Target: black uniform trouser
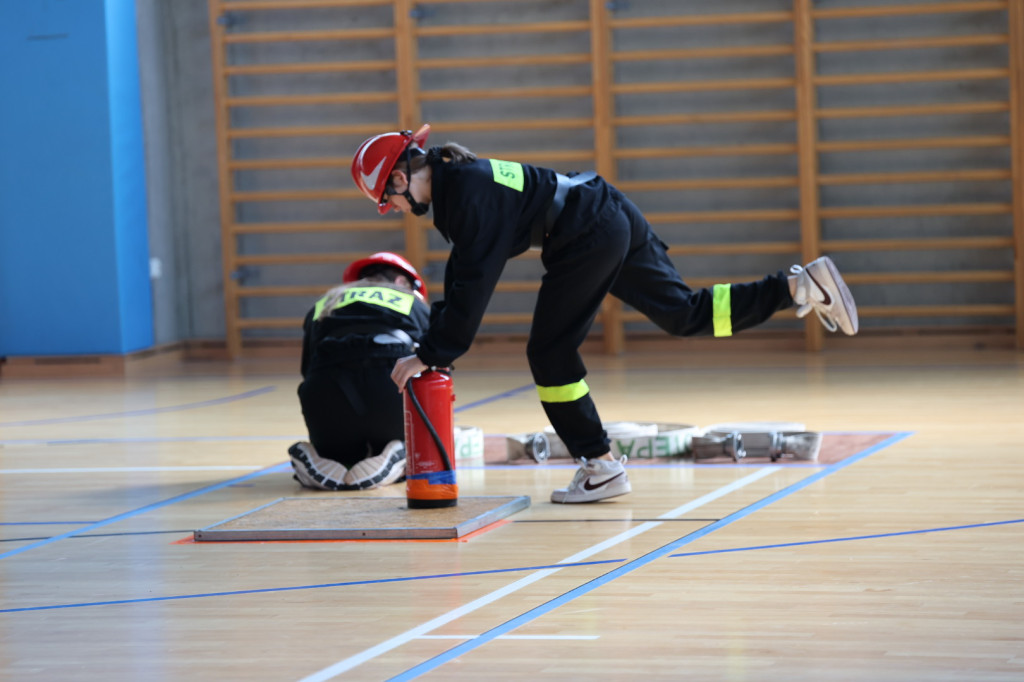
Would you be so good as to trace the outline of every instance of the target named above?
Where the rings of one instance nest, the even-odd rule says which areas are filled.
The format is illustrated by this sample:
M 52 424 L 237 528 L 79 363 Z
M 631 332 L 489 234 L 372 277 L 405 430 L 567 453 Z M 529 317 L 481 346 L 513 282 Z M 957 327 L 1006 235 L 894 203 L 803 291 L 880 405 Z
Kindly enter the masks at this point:
M 390 377 L 396 358 L 371 358 L 358 364 L 330 365 L 312 368 L 297 390 L 310 440 L 319 455 L 339 462 L 349 468 L 369 456 L 379 454 L 390 440 L 404 440 L 404 418 L 402 398 Z
M 586 372 L 579 350 L 608 292 L 639 311 L 672 336 L 719 335 L 726 329 L 731 333 L 761 324 L 777 311 L 793 305 L 786 277 L 781 271 L 760 281 L 693 290 L 683 281 L 668 256 L 665 244 L 656 236 L 636 205 L 615 189 L 620 209 L 601 216 L 589 232 L 550 254 L 546 249 L 541 256 L 546 269 L 539 291 L 527 351 L 531 369 L 546 415 L 573 457 L 593 457 L 609 452 L 609 441 L 584 380 Z

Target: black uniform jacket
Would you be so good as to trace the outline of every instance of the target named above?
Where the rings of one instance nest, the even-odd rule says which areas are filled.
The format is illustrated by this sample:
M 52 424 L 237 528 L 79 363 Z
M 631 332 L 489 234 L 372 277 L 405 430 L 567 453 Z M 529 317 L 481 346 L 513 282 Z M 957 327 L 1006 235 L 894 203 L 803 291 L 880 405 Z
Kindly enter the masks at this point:
M 446 266 L 444 300 L 432 305 L 429 331 L 421 339 L 417 355 L 428 366 L 447 367 L 470 347 L 506 262 L 529 248 L 534 223 L 544 221 L 557 184 L 556 174 L 553 170 L 507 161 L 480 158 L 471 163 L 456 164 L 435 159 L 428 161 L 432 167 L 431 195 L 434 225 L 453 246 Z M 574 238 L 591 227 L 606 210 L 617 210 L 618 204 L 609 185 L 598 178 L 571 191 L 564 208 L 544 245 L 544 259 L 570 244 Z
M 358 363 L 371 357 L 397 357 L 411 353 L 408 348 L 399 345 L 395 348 L 372 342 L 375 335 L 397 329 L 404 331 L 414 340 L 418 340 L 428 327 L 429 309 L 424 302 L 406 289 L 394 287 L 381 282 L 357 281 L 347 287 L 344 295 L 327 314 L 314 321 L 318 309 L 326 303 L 328 295 L 321 299 L 306 315 L 303 326 L 304 334 L 301 368 L 302 375 L 306 377 L 309 371 L 321 367 Z

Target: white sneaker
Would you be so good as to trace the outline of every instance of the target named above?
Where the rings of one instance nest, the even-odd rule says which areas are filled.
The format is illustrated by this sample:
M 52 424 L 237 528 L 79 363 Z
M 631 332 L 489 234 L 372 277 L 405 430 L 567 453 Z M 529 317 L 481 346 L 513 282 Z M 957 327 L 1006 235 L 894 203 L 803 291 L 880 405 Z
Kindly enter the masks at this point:
M 793 300 L 799 307 L 796 314 L 801 318 L 805 316 L 813 309 L 824 326 L 831 332 L 841 329 L 847 336 L 858 333 L 859 323 L 855 301 L 832 260 L 827 256 L 823 256 L 802 267 L 794 264 L 789 271 L 797 276 L 797 285 Z
M 360 489 L 371 489 L 397 482 L 405 476 L 406 462 L 406 453 L 403 441 L 395 440 L 388 443 L 380 454 L 363 460 L 355 464 L 344 477 L 344 481 L 347 485 Z
M 348 470 L 342 463 L 319 456 L 310 442 L 297 442 L 288 449 L 295 478 L 303 487 L 322 490 L 351 490 L 356 488 L 345 485 L 344 480 Z
M 581 466 L 567 488 L 557 489 L 552 492 L 551 499 L 552 503 L 586 503 L 630 493 L 631 487 L 624 465 L 628 458 L 624 455 L 618 460 L 592 459 L 580 458 Z

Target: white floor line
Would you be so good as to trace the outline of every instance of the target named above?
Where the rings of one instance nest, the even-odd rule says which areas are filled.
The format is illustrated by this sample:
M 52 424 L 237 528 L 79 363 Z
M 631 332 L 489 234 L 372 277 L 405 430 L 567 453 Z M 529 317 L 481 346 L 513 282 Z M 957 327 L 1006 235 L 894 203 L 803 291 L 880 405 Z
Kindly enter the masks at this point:
M 252 471 L 267 468 L 263 465 L 256 466 L 246 465 L 211 465 L 209 466 L 173 466 L 151 467 L 101 467 L 79 468 L 43 468 L 21 469 L 0 469 L 0 475 L 9 474 L 50 474 L 73 473 L 117 473 L 140 472 L 167 472 L 190 471 Z
M 595 640 L 600 637 L 597 635 L 501 635 L 495 639 L 536 640 Z M 470 640 L 475 638 L 479 635 L 423 635 L 417 639 L 446 640 Z
M 387 640 L 304 678 L 299 682 L 320 682 L 331 679 L 414 639 L 421 638 L 436 629 L 545 578 L 561 570 L 560 567 L 540 570 Z M 712 492 L 657 517 L 668 520 L 680 516 L 757 481 L 779 470 L 781 466 L 767 466 Z M 661 525 L 661 522 L 646 522 L 562 560 L 556 563 L 572 564 L 578 563 L 605 550 Z

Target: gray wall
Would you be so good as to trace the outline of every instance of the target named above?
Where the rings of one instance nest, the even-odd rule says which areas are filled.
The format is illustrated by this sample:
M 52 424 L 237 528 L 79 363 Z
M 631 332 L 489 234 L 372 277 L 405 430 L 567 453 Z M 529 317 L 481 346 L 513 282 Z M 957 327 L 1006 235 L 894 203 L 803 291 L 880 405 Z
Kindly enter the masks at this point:
M 188 339 L 223 338 L 225 332 L 220 241 L 219 194 L 208 16 L 206 0 L 137 0 L 140 56 L 147 161 L 151 255 L 161 263 L 161 276 L 153 280 L 155 338 L 158 345 Z

